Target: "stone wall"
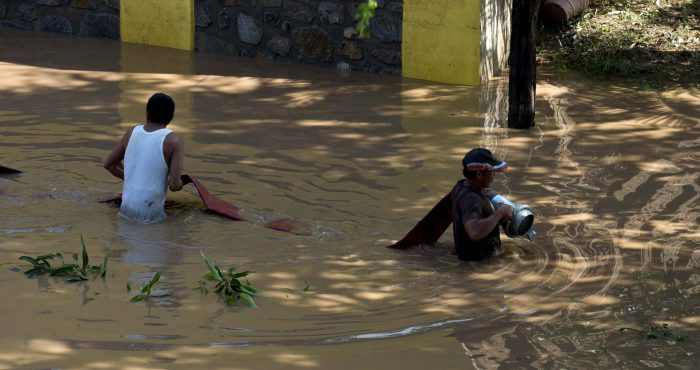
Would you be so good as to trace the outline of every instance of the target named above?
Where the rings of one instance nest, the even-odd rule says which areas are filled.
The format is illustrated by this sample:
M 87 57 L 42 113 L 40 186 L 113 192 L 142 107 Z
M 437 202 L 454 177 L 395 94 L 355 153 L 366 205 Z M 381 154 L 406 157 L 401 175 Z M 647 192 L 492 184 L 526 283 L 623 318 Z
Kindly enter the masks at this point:
M 246 58 L 260 58 L 309 64 L 325 65 L 344 70 L 356 70 L 379 73 L 400 74 L 401 66 L 402 10 L 404 0 L 378 0 L 378 8 L 371 22 L 372 36 L 368 39 L 359 39 L 354 28 L 355 7 L 363 0 L 342 0 L 330 1 L 308 0 L 195 0 L 195 50 L 234 55 Z M 119 0 L 0 0 L 0 26 L 80 36 L 94 36 L 115 39 L 119 39 Z
M 115 39 L 119 39 L 119 0 L 0 0 L 0 26 L 29 30 L 43 31 L 69 35 L 84 36 L 91 36 Z
M 382 73 L 399 74 L 401 68 L 402 0 L 378 0 L 378 8 L 371 22 L 372 36 L 368 39 L 358 39 L 354 28 L 355 22 L 354 17 L 356 5 L 362 0 L 319 1 L 315 0 L 195 0 L 195 49 L 200 51 L 224 53 L 246 57 L 299 62 L 310 64 L 332 65 L 341 70 L 357 70 Z

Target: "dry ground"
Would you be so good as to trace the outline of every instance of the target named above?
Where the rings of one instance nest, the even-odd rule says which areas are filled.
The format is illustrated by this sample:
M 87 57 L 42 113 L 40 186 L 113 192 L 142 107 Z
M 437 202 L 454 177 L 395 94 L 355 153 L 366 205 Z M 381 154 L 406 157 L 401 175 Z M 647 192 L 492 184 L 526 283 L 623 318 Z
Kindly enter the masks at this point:
M 654 88 L 683 87 L 700 87 L 700 0 L 593 0 L 591 6 L 580 15 L 561 27 L 542 26 L 538 46 L 538 63 L 561 69 L 578 71 L 595 78 L 605 80 L 623 80 Z

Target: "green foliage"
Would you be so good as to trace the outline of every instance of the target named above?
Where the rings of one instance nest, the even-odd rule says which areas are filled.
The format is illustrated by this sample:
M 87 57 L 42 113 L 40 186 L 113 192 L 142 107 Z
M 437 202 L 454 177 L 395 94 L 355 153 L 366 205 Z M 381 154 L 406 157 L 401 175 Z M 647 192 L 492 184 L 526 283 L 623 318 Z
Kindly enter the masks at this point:
M 208 268 L 209 272 L 204 275 L 207 280 L 212 280 L 217 282 L 214 291 L 225 299 L 226 304 L 231 305 L 235 304 L 238 299 L 245 301 L 251 307 L 257 308 L 257 304 L 253 300 L 259 290 L 251 286 L 248 280 L 243 281 L 240 279 L 250 275 L 251 271 L 236 272 L 233 267 L 224 272 L 220 270 L 218 266 L 212 262 L 200 250 L 200 253 L 204 260 Z M 199 289 L 205 295 L 208 291 L 204 283 L 200 281 Z
M 167 294 L 152 295 L 152 289 L 155 284 L 160 278 L 162 272 L 158 271 L 147 284 L 142 284 L 139 294 L 131 298 L 131 302 L 136 302 L 146 300 L 151 296 L 158 297 L 167 296 Z M 131 287 L 130 281 L 127 285 L 127 290 L 130 291 Z
M 647 339 L 653 339 L 664 338 L 671 339 L 675 341 L 682 341 L 685 339 L 685 335 L 679 332 L 672 330 L 667 323 L 664 323 L 660 326 L 650 326 L 644 331 L 626 327 L 620 329 L 621 332 L 627 330 L 636 332 L 641 334 Z
M 590 77 L 601 80 L 624 80 L 660 88 L 675 85 L 700 87 L 700 69 L 692 68 L 700 62 L 700 38 L 697 31 L 700 17 L 700 3 L 692 0 L 675 0 L 651 2 L 640 0 L 602 0 L 594 3 L 579 16 L 572 19 L 562 28 L 545 28 L 540 35 L 537 51 L 539 61 L 559 69 L 579 71 Z
M 365 39 L 371 37 L 370 25 L 370 21 L 373 16 L 374 18 L 375 9 L 377 8 L 377 4 L 376 0 L 367 0 L 367 2 L 360 3 L 357 8 L 354 18 L 357 22 L 356 25 L 356 29 L 358 33 L 359 38 Z
M 23 273 L 29 277 L 34 277 L 39 275 L 48 274 L 51 276 L 62 276 L 69 277 L 68 282 L 76 282 L 88 280 L 88 273 L 99 273 L 102 278 L 106 277 L 108 257 L 105 255 L 102 266 L 98 265 L 90 266 L 85 240 L 81 233 L 82 259 L 80 266 L 78 263 L 78 254 L 72 254 L 73 263 L 65 263 L 63 254 L 59 253 L 41 255 L 36 257 L 24 256 L 18 258 L 29 263 L 33 266 Z M 55 267 L 50 264 L 55 260 L 59 260 L 62 265 Z

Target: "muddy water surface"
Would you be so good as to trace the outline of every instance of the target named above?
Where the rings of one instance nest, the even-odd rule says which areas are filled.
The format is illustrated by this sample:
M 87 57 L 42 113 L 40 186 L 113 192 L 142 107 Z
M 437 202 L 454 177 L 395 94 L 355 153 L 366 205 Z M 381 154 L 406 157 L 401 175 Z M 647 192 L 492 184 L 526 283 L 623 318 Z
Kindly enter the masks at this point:
M 541 73 L 538 87 L 537 128 L 526 131 L 503 130 L 505 84 L 497 81 L 481 89 L 364 74 L 338 75 L 332 70 L 248 61 L 91 39 L 77 39 L 0 29 L 0 164 L 25 170 L 24 176 L 0 179 L 0 318 L 0 369 L 22 368 L 183 369 L 307 369 L 678 368 L 697 367 L 700 327 L 699 162 L 700 94 L 696 91 L 644 92 Z M 155 91 L 169 92 L 177 102 L 176 118 L 170 126 L 186 140 L 186 172 L 199 177 L 214 195 L 239 206 L 251 222 L 233 222 L 206 212 L 191 187 L 169 195 L 167 222 L 144 227 L 119 220 L 115 208 L 94 202 L 121 190 L 119 182 L 103 169 L 100 162 L 127 129 L 145 118 L 145 101 Z M 486 263 L 464 263 L 452 255 L 451 231 L 438 244 L 399 251 L 383 248 L 389 240 L 399 238 L 460 178 L 460 156 L 474 146 L 487 146 L 511 164 L 508 174 L 497 176 L 494 190 L 535 208 L 537 239 L 504 239 L 504 253 Z M 15 269 L 29 267 L 17 257 L 61 252 L 67 255 L 80 250 L 80 233 L 84 236 L 93 262 L 109 256 L 108 276 L 73 285 L 51 277 L 28 279 Z M 225 305 L 213 292 L 203 295 L 196 289 L 206 270 L 200 250 L 222 266 L 254 271 L 249 281 L 261 290 L 257 309 Z M 164 272 L 155 288 L 169 295 L 132 304 L 125 284 L 146 282 L 158 271 Z M 297 236 L 260 227 L 264 222 L 282 216 L 301 220 L 312 236 Z M 668 323 L 671 336 L 651 339 L 627 328 L 643 331 Z

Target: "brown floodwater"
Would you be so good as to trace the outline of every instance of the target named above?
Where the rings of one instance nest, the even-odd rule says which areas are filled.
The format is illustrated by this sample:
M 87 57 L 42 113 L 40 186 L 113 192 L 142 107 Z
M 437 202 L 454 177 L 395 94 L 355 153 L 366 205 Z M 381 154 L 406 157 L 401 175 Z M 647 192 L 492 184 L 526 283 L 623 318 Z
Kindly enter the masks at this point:
M 700 174 L 700 92 L 691 90 L 648 92 L 625 86 L 605 85 L 541 70 L 537 90 L 537 127 L 524 131 L 504 130 L 506 83 L 497 80 L 480 89 L 360 73 L 341 75 L 332 69 L 246 60 L 100 40 L 0 29 L 0 164 L 26 171 L 22 176 L 0 177 L 0 369 L 29 368 L 118 369 L 407 369 L 697 368 L 700 330 Z M 115 208 L 95 201 L 120 191 L 120 183 L 100 163 L 127 128 L 145 119 L 145 100 L 157 90 L 171 94 L 178 105 L 172 127 L 186 140 L 185 172 L 200 178 L 215 196 L 237 205 L 252 222 L 234 222 L 206 212 L 191 186 L 169 196 L 167 221 L 144 227 L 119 220 Z M 436 245 L 394 250 L 383 247 L 401 236 L 461 178 L 460 160 L 466 149 L 486 145 L 511 164 L 508 173 L 497 176 L 494 190 L 535 209 L 535 240 L 504 238 L 504 253 L 487 262 L 461 263 L 452 253 L 451 230 Z M 82 233 L 93 264 L 109 256 L 107 276 L 75 284 L 51 277 L 26 278 L 21 272 L 29 267 L 19 256 L 79 252 Z M 222 266 L 254 271 L 249 281 L 260 290 L 256 310 L 241 304 L 228 306 L 210 289 L 207 295 L 196 289 L 207 270 L 199 251 Z M 154 289 L 167 295 L 132 304 L 126 283 L 143 284 L 160 270 L 163 276 Z M 266 221 L 283 216 L 300 220 L 312 236 L 298 236 L 261 227 Z M 644 332 L 667 323 L 669 336 L 651 339 L 626 327 Z

